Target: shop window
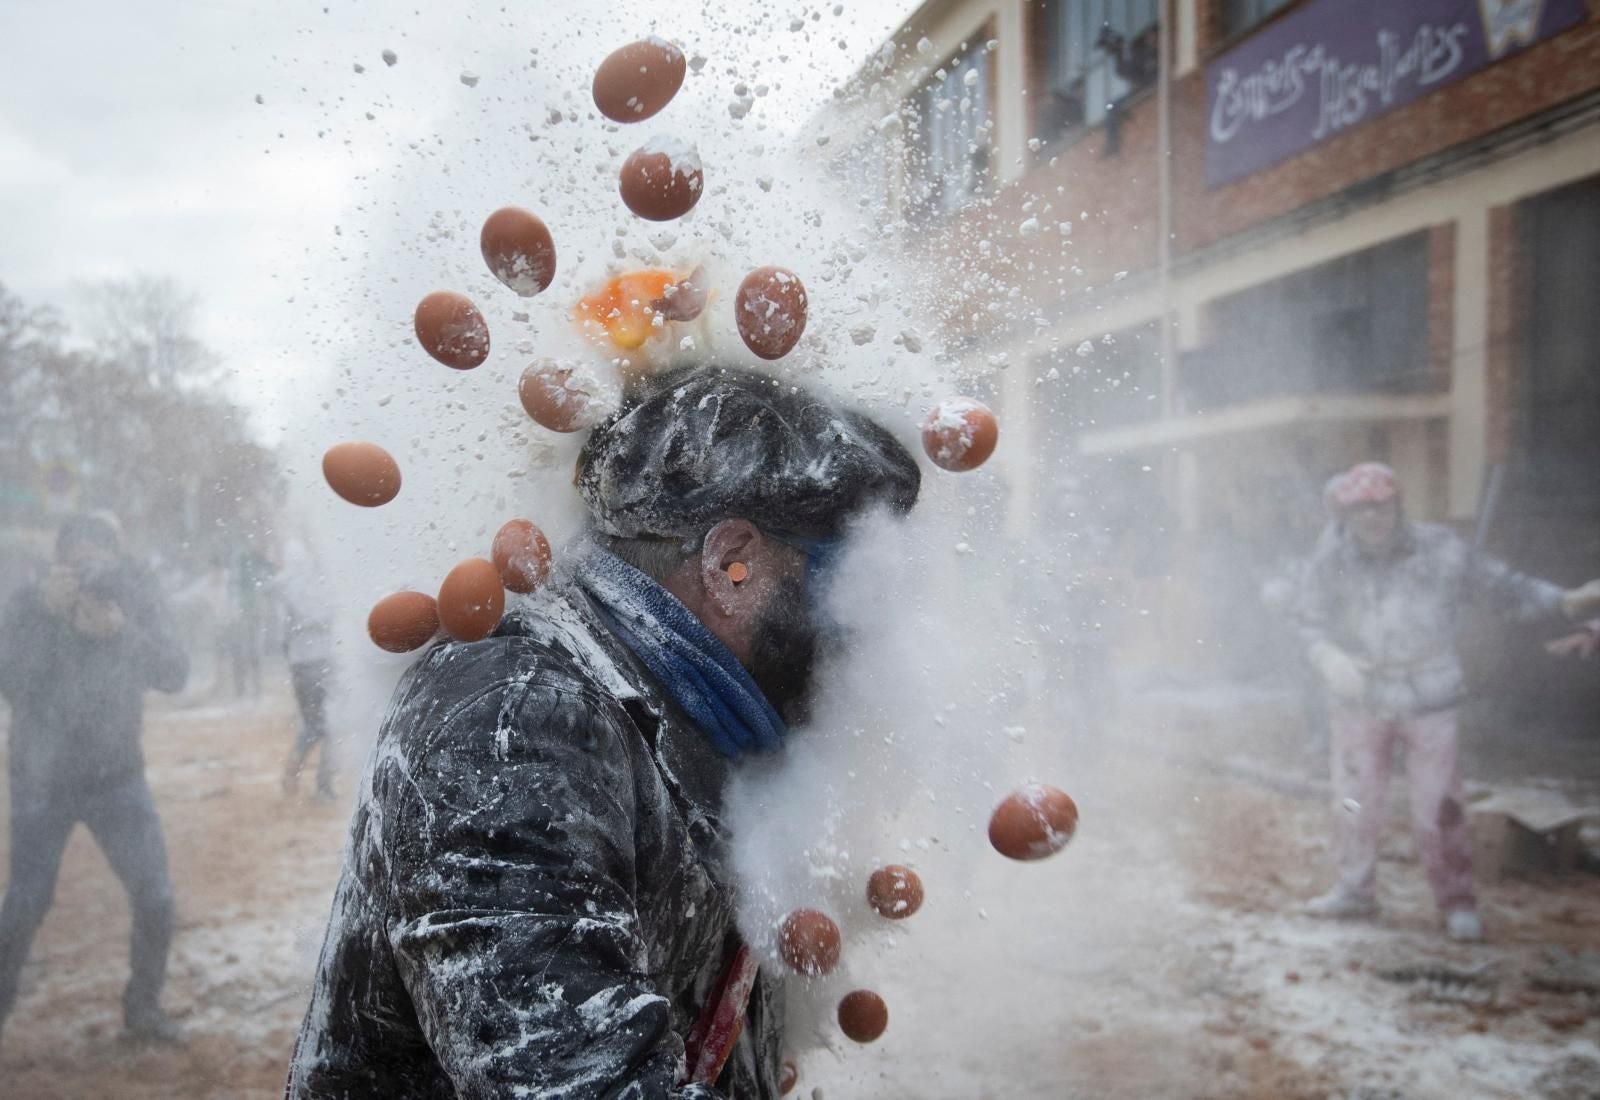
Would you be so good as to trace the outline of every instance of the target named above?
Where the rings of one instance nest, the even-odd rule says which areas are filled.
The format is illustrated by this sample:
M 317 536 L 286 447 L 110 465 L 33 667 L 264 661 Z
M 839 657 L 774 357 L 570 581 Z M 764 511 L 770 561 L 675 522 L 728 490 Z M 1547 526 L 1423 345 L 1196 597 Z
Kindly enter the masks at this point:
M 1121 426 L 1157 418 L 1160 413 L 1160 334 L 1158 322 L 1151 321 L 1053 351 L 1036 359 L 1032 367 L 1041 378 L 1036 393 L 1041 401 L 1056 398 L 1048 407 L 1047 433 L 1071 440 L 1086 431 Z
M 982 40 L 967 44 L 931 75 L 906 104 L 911 190 L 908 212 L 914 215 L 935 215 L 960 209 L 989 190 L 993 134 L 991 53 Z
M 1158 0 L 1048 0 L 1038 9 L 1036 54 L 1043 92 L 1036 107 L 1035 136 L 1048 141 L 1103 123 L 1125 99 L 1155 82 L 1159 72 Z
M 1179 371 L 1187 407 L 1201 409 L 1250 400 L 1290 395 L 1418 392 L 1438 383 L 1428 362 L 1428 233 L 1415 233 L 1213 301 L 1208 312 L 1213 339 L 1204 350 L 1186 355 Z
M 1519 438 L 1526 491 L 1545 506 L 1600 516 L 1600 378 L 1596 349 L 1600 347 L 1600 311 L 1595 308 L 1595 287 L 1600 281 L 1600 176 L 1528 200 L 1520 210 L 1525 259 L 1525 368 L 1520 371 Z
M 1221 0 L 1223 36 L 1228 38 L 1245 32 L 1291 4 L 1295 0 Z

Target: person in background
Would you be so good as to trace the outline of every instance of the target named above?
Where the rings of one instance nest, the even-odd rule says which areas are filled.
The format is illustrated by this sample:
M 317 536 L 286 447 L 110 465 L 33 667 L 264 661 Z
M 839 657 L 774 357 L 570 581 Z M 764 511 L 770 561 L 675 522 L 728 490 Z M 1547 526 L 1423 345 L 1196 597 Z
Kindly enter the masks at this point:
M 243 546 L 234 554 L 231 571 L 233 618 L 228 630 L 235 696 L 243 698 L 259 699 L 262 689 L 262 652 L 267 621 L 266 602 L 272 578 L 271 566 L 265 556 L 251 546 Z
M 1600 617 L 1582 625 L 1578 630 L 1546 643 L 1545 649 L 1553 655 L 1564 658 L 1573 657 L 1588 660 L 1600 651 Z
M 1347 470 L 1328 488 L 1337 523 L 1321 540 L 1304 574 L 1294 605 L 1312 664 L 1321 676 L 1330 698 L 1337 883 L 1331 891 L 1307 904 L 1309 914 L 1335 918 L 1367 917 L 1377 913 L 1375 872 L 1393 749 L 1397 741 L 1405 744 L 1412 819 L 1418 851 L 1451 939 L 1476 942 L 1484 936 L 1472 882 L 1468 831 L 1458 759 L 1457 710 L 1466 692 L 1454 634 L 1464 603 L 1478 600 L 1506 615 L 1526 620 L 1579 618 L 1600 609 L 1600 580 L 1572 590 L 1520 574 L 1479 552 L 1446 527 L 1407 521 L 1396 476 L 1386 465 L 1368 462 Z
M 194 658 L 186 694 L 214 703 L 221 703 L 227 695 L 225 664 L 231 661 L 233 648 L 232 632 L 235 628 L 230 587 L 230 579 L 226 556 L 218 555 L 212 559 L 208 567 L 187 582 L 175 584 L 171 589 L 170 607 L 176 619 L 185 623 Z
M 327 701 L 334 676 L 331 611 L 327 604 L 327 589 L 314 556 L 305 542 L 296 537 L 286 544 L 283 564 L 273 587 L 283 614 L 284 648 L 301 721 L 282 779 L 284 795 L 293 795 L 306 761 L 315 749 L 318 753 L 315 796 L 319 801 L 334 801 L 335 754 L 327 726 Z
M 175 634 L 154 574 L 123 554 L 115 522 L 98 514 L 67 519 L 58 532 L 55 561 L 42 581 L 20 588 L 7 606 L 0 628 L 0 693 L 11 705 L 10 766 L 11 797 L 10 878 L 0 913 L 0 1028 L 16 1003 L 20 974 L 34 936 L 49 908 L 67 839 L 79 821 L 86 825 L 129 894 L 132 910 L 131 975 L 123 1000 L 126 1033 L 135 1040 L 172 1040 L 177 1032 L 159 1005 L 173 926 L 173 900 L 162 828 L 146 778 L 141 744 L 144 691 L 177 692 L 186 684 L 189 661 Z

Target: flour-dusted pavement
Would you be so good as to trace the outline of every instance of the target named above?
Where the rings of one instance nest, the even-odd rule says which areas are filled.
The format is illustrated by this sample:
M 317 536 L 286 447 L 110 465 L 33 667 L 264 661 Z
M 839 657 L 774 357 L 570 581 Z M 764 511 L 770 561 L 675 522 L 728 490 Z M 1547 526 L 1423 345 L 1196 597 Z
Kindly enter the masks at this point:
M 291 702 L 285 695 L 260 702 L 182 710 L 151 709 L 145 738 L 150 780 L 166 832 L 179 915 L 164 1003 L 185 1034 L 181 1046 L 130 1047 L 121 1040 L 120 993 L 127 974 L 128 907 L 123 892 L 85 830 L 76 830 L 67 851 L 55 899 L 24 970 L 22 995 L 0 1043 L 0 1095 L 21 1100 L 157 1100 L 265 1100 L 281 1096 L 288 1055 L 309 995 L 309 982 L 340 860 L 350 807 L 312 802 L 308 775 L 300 797 L 286 799 L 280 787 L 281 769 L 297 724 Z M 353 779 L 347 766 L 340 793 L 349 793 Z
M 1484 885 L 1485 946 L 1445 943 L 1397 820 L 1380 874 L 1384 915 L 1372 923 L 1327 924 L 1296 916 L 1295 906 L 1326 883 L 1325 807 L 1311 771 L 1301 782 L 1260 781 L 1273 768 L 1198 766 L 1195 752 L 1156 754 L 1128 742 L 1108 749 L 1098 769 L 1052 775 L 1080 802 L 1078 837 L 1056 858 L 1017 865 L 990 853 L 972 822 L 942 822 L 927 811 L 906 829 L 951 851 L 950 859 L 927 862 L 925 907 L 878 942 L 862 971 L 890 1005 L 890 1027 L 878 1043 L 805 1053 L 797 1097 L 928 1100 L 1230 1098 L 1405 1100 L 1516 1098 L 1583 1100 L 1600 1095 L 1600 993 L 1586 985 L 1600 940 L 1600 880 L 1588 875 Z M 282 796 L 278 772 L 295 728 L 290 701 L 276 697 L 258 705 L 152 712 L 146 739 L 153 788 L 167 828 L 180 917 L 166 1002 L 187 1036 L 181 1047 L 129 1049 L 118 1038 L 129 917 L 123 893 L 84 831 L 74 834 L 52 909 L 24 975 L 23 994 L 0 1047 L 0 1096 L 45 1100 L 275 1100 L 304 1004 L 342 851 L 349 808 Z M 350 793 L 354 767 L 345 765 L 341 793 Z

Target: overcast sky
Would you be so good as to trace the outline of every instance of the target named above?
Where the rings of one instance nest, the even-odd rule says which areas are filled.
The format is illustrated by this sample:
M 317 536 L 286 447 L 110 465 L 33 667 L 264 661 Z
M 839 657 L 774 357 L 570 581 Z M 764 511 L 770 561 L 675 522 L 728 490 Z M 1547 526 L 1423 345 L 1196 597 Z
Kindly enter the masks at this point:
M 568 222 L 568 235 L 599 256 L 608 247 L 615 183 L 592 184 L 650 123 L 617 135 L 590 119 L 589 78 L 603 54 L 631 39 L 656 32 L 709 59 L 662 120 L 699 141 L 708 159 L 708 189 L 735 172 L 713 153 L 752 165 L 723 204 L 760 200 L 753 178 L 785 174 L 784 153 L 829 95 L 916 5 L 912 0 L 858 0 L 843 4 L 689 4 L 535 2 L 355 3 L 350 0 L 6 0 L 0 7 L 0 280 L 30 302 L 55 304 L 72 318 L 85 282 L 142 273 L 171 276 L 200 295 L 202 334 L 234 367 L 236 388 L 269 436 L 279 434 L 305 384 L 322 392 L 342 360 L 387 354 L 409 328 L 409 304 L 426 278 L 484 281 L 473 228 L 487 211 L 514 201 Z M 741 122 L 727 111 L 740 83 L 766 92 Z

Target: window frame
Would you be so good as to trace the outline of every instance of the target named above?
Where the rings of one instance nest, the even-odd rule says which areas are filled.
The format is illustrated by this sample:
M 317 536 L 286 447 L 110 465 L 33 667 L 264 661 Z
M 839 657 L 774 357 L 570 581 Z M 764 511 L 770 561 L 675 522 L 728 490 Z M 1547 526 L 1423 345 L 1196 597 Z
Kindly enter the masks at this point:
M 1393 396 L 1441 392 L 1441 381 L 1428 356 L 1428 294 L 1432 274 L 1428 228 L 1405 232 L 1236 290 L 1205 302 L 1206 346 L 1185 356 L 1179 371 L 1179 387 L 1186 409 L 1208 411 L 1272 399 L 1350 396 Z M 1239 320 L 1266 310 L 1284 319 L 1281 330 Z M 1398 339 L 1384 328 L 1404 313 L 1415 323 Z M 1381 359 L 1377 349 L 1392 349 L 1394 357 L 1381 372 L 1369 367 Z M 1337 344 L 1354 341 L 1360 354 L 1338 355 Z M 1269 370 L 1274 360 L 1286 357 L 1294 372 Z M 1295 301 L 1317 301 L 1321 308 L 1307 311 L 1294 306 Z M 1340 302 L 1354 287 L 1361 290 L 1360 302 Z M 1219 372 L 1209 377 L 1192 374 L 1197 370 Z M 1240 332 L 1254 333 L 1254 339 L 1239 339 Z
M 901 212 L 910 222 L 927 223 L 954 216 L 993 195 L 999 189 L 998 168 L 999 108 L 996 50 L 987 45 L 996 39 L 996 20 L 992 15 L 959 40 L 959 44 L 937 64 L 924 71 L 900 99 L 898 111 L 915 119 L 916 131 L 906 133 L 901 157 L 903 186 L 901 197 Z M 935 93 L 932 81 L 938 71 L 961 72 L 954 64 L 969 55 L 983 55 L 983 100 L 988 122 L 983 131 L 985 155 L 984 165 L 974 172 L 975 184 L 955 206 L 944 202 L 942 185 L 935 198 L 928 169 L 932 154 L 928 121 Z
M 1584 298 L 1584 273 L 1578 265 L 1587 258 L 1589 270 L 1600 270 L 1600 260 L 1586 244 L 1590 235 L 1600 238 L 1600 175 L 1590 175 L 1523 197 L 1512 207 L 1514 250 L 1511 293 L 1516 316 L 1516 330 L 1507 343 L 1518 366 L 1509 387 L 1514 460 L 1520 468 L 1526 509 L 1542 515 L 1576 512 L 1588 518 L 1596 515 L 1591 478 L 1572 471 L 1590 469 L 1594 445 L 1574 460 L 1569 450 L 1557 445 L 1575 434 L 1587 439 L 1594 426 L 1584 419 L 1595 416 L 1593 354 L 1583 325 L 1572 323 L 1574 305 L 1567 297 Z M 1569 247 L 1575 231 L 1584 243 Z
M 1216 5 L 1218 24 L 1223 41 L 1245 37 L 1271 21 L 1296 4 L 1299 0 L 1210 0 Z M 1245 22 L 1237 26 L 1230 26 L 1228 21 L 1229 7 L 1235 4 L 1247 4 L 1256 9 L 1256 13 Z M 1277 4 L 1272 10 L 1260 12 L 1262 5 Z
M 1208 43 L 1203 41 L 1199 59 L 1203 64 L 1222 54 L 1303 6 L 1306 0 L 1290 0 L 1282 7 L 1246 27 L 1231 31 L 1226 28 L 1224 6 L 1228 0 L 1196 0 L 1205 5 L 1204 12 L 1207 18 L 1201 29 L 1214 28 L 1214 35 Z
M 1094 133 L 1105 129 L 1114 114 L 1141 102 L 1158 88 L 1160 78 L 1159 69 L 1154 70 L 1149 81 L 1139 85 L 1130 85 L 1127 92 L 1108 101 L 1102 114 L 1093 120 L 1089 119 L 1090 109 L 1084 107 L 1084 120 L 1068 125 L 1046 125 L 1045 113 L 1052 97 L 1051 61 L 1053 54 L 1052 17 L 1063 9 L 1080 7 L 1087 0 L 1042 0 L 1028 5 L 1025 31 L 1028 44 L 1026 54 L 1028 96 L 1027 141 L 1040 143 L 1040 152 L 1068 147 Z M 1164 0 L 1148 0 L 1152 10 L 1152 21 L 1129 39 L 1134 42 L 1152 32 L 1158 36 L 1170 5 Z M 1099 56 L 1099 63 L 1088 67 L 1084 78 L 1086 86 L 1094 72 L 1114 68 L 1114 60 L 1091 43 L 1085 53 Z M 1147 0 L 1102 0 L 1107 3 L 1143 3 Z M 1110 81 L 1120 80 L 1113 72 L 1109 76 Z M 1087 85 L 1084 100 L 1088 98 Z

